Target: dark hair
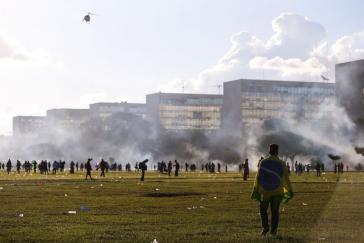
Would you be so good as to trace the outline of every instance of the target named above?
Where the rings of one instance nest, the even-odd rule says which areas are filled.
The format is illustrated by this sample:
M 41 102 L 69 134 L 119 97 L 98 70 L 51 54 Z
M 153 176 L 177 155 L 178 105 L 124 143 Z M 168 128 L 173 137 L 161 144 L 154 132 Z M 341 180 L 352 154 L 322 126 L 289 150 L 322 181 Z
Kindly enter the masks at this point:
M 276 144 L 271 144 L 269 147 L 269 154 L 274 155 L 278 155 L 279 146 Z

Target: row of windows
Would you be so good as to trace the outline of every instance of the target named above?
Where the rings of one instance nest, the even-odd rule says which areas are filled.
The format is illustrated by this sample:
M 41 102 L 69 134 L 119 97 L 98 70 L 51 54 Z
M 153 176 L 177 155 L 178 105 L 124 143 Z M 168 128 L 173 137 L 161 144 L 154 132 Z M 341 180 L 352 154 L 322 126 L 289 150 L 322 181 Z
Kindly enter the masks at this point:
M 326 97 L 318 96 L 307 98 L 308 97 L 298 96 L 265 96 L 261 97 L 251 96 L 242 96 L 243 103 L 244 102 L 251 101 L 255 101 L 274 102 L 301 102 L 299 103 L 306 102 L 312 103 L 321 102 L 332 102 L 334 101 L 334 97 Z
M 212 105 L 222 105 L 223 103 L 223 99 L 221 98 L 190 98 L 178 99 L 162 98 L 161 101 L 162 104 L 168 104 L 181 106 L 186 105 L 203 105 L 207 106 Z
M 197 119 L 181 118 L 177 119 L 173 118 L 164 118 L 160 120 L 162 121 L 160 122 L 165 123 L 170 123 L 187 124 L 218 124 L 220 123 L 220 119 Z
M 256 102 L 245 102 L 242 104 L 242 108 L 245 109 L 256 110 L 254 109 L 261 110 L 278 110 L 282 109 L 295 110 L 301 110 L 299 109 L 308 110 L 319 110 L 321 106 L 320 107 L 321 103 L 313 104 L 300 104 L 284 103 L 276 102 L 272 103 Z
M 259 93 L 275 93 L 288 94 L 286 93 L 295 94 L 322 94 L 333 95 L 335 92 L 335 88 L 332 86 L 328 86 L 324 87 L 320 86 L 291 86 L 283 85 L 267 86 L 263 86 L 255 85 L 253 86 L 247 86 L 249 87 L 243 86 L 242 88 L 242 92 Z
M 220 128 L 219 126 L 193 126 L 179 125 L 175 125 L 173 126 L 165 126 L 166 129 L 175 130 L 216 130 Z
M 190 111 L 209 111 L 220 112 L 221 108 L 220 106 L 183 106 L 165 105 L 160 105 L 160 111 L 171 111 L 175 112 Z
M 284 92 L 280 93 L 274 92 L 242 92 L 243 97 L 244 96 L 261 97 L 305 97 L 310 98 L 319 96 L 322 97 L 333 97 L 335 96 L 335 92 L 331 93 L 332 92 L 325 92 L 307 93 L 296 93 Z

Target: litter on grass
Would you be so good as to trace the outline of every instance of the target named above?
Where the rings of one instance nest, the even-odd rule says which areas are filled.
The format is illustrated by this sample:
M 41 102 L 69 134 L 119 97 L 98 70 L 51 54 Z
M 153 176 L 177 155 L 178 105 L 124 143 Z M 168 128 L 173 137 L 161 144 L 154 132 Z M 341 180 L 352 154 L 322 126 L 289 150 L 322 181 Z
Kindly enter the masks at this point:
M 82 211 L 88 212 L 91 211 L 91 208 L 83 205 L 81 205 L 80 208 L 81 212 Z

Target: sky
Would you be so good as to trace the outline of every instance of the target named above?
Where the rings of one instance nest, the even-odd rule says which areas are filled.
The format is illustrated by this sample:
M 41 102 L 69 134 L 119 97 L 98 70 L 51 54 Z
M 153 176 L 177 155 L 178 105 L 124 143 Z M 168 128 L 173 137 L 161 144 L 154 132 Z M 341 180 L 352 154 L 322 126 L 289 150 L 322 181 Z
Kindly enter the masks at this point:
M 135 0 L 131 1 L 117 0 L 51 0 L 0 0 L 0 82 L 1 86 L 0 105 L 0 134 L 11 135 L 12 117 L 18 115 L 45 115 L 47 109 L 58 108 L 87 108 L 89 103 L 100 102 L 145 102 L 145 94 L 160 92 L 182 92 L 183 86 L 185 92 L 219 93 L 217 86 L 232 79 L 246 78 L 319 81 L 322 74 L 334 81 L 334 63 L 364 58 L 364 24 L 362 13 L 364 2 L 357 0 L 300 0 L 254 0 L 250 1 L 236 0 Z M 89 25 L 81 20 L 87 12 L 95 13 Z

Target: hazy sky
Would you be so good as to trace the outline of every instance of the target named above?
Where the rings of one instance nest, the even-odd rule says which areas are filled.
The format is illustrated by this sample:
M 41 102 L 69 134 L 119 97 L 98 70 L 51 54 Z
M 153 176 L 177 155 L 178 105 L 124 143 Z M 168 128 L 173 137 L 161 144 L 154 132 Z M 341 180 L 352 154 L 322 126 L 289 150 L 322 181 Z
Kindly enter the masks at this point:
M 182 91 L 181 80 L 186 80 L 186 92 L 204 91 L 210 93 L 219 91 L 214 86 L 232 78 L 254 77 L 259 78 L 284 78 L 316 80 L 320 73 L 327 72 L 324 57 L 329 53 L 330 63 L 364 57 L 364 29 L 363 12 L 364 2 L 359 0 L 303 0 L 299 1 L 287 0 L 244 1 L 240 0 L 128 0 L 82 0 L 0 0 L 0 81 L 1 85 L 0 106 L 0 134 L 10 134 L 13 115 L 44 115 L 46 110 L 52 108 L 85 108 L 90 102 L 112 101 L 145 102 L 145 94 L 161 91 Z M 90 24 L 82 22 L 83 15 L 88 11 L 96 13 Z M 330 51 L 326 48 L 318 48 L 327 40 Z M 318 49 L 315 55 L 309 50 Z

